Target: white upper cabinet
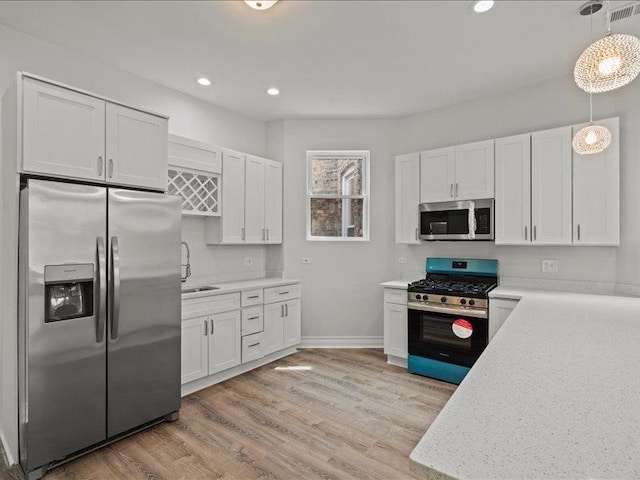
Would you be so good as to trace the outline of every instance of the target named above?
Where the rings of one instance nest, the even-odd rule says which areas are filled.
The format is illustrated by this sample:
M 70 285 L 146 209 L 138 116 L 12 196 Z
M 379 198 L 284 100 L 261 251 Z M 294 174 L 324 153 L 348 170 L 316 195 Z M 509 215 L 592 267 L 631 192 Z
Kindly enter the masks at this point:
M 122 106 L 108 103 L 106 110 L 106 139 L 107 181 L 115 184 L 144 187 L 165 190 L 167 185 L 168 135 L 168 123 L 167 119 Z
M 24 78 L 23 85 L 23 163 L 22 168 L 24 172 L 100 181 L 105 180 L 105 101 L 86 95 L 28 78 Z
M 531 240 L 531 134 L 525 134 L 495 140 L 495 244 L 529 244 Z
M 547 245 L 567 245 L 572 243 L 572 128 L 570 126 L 533 133 L 531 142 L 532 156 L 531 178 L 532 202 L 531 212 L 532 218 L 532 243 Z
M 220 175 L 222 168 L 221 152 L 220 148 L 178 136 L 170 135 L 168 146 L 169 151 L 168 180 L 167 193 L 180 196 L 182 200 L 182 215 L 208 216 L 220 216 Z
M 412 154 L 400 155 L 396 157 L 395 172 L 396 230 L 396 243 L 415 244 L 420 243 L 419 236 L 419 216 L 420 190 L 420 153 L 414 153 Z
M 620 208 L 619 191 L 619 172 L 620 168 L 619 153 L 619 120 L 617 117 L 596 122 L 606 127 L 612 132 L 612 143 L 604 152 L 598 154 L 582 155 L 573 152 L 573 239 L 575 245 L 619 245 L 619 212 Z M 573 126 L 573 135 L 587 124 Z
M 278 244 L 282 243 L 283 218 L 283 165 L 279 162 L 270 160 L 266 160 L 264 196 L 264 225 L 266 232 L 266 243 L 271 244 Z
M 420 203 L 447 201 L 452 201 L 454 197 L 455 171 L 455 147 L 450 147 L 434 150 L 420 152 Z
M 23 148 L 22 171 L 32 173 L 147 188 L 165 191 L 167 186 L 167 118 L 115 104 L 95 96 L 77 92 L 71 89 L 23 76 Z
M 223 149 L 222 188 L 222 194 L 221 243 L 244 243 L 245 235 L 244 231 L 245 219 L 245 155 L 241 153 L 226 149 Z
M 206 241 L 210 244 L 282 244 L 282 176 L 283 168 L 281 163 L 263 158 L 223 149 L 222 200 L 222 221 L 210 220 L 206 234 Z
M 266 231 L 264 227 L 265 213 L 265 159 L 246 154 L 245 198 L 245 242 L 249 244 L 265 243 L 266 239 Z
M 420 203 L 433 202 L 481 199 L 494 197 L 494 140 L 480 142 L 428 151 L 420 152 Z
M 455 147 L 455 180 L 453 189 L 455 200 L 471 200 L 489 198 L 494 198 L 494 140 L 489 140 L 459 146 Z

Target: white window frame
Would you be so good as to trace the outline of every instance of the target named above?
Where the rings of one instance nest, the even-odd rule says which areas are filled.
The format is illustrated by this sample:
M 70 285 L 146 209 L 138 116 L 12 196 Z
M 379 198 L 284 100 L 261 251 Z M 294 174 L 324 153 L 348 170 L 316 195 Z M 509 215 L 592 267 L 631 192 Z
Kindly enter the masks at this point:
M 370 151 L 366 150 L 340 150 L 336 151 L 324 150 L 306 151 L 306 167 L 307 171 L 306 178 L 306 241 L 362 242 L 370 240 Z M 332 236 L 311 236 L 311 198 L 362 199 L 363 201 L 363 237 Z M 311 194 L 312 188 L 312 172 L 311 163 L 312 159 L 323 158 L 329 159 L 350 158 L 362 158 L 362 195 L 315 194 Z

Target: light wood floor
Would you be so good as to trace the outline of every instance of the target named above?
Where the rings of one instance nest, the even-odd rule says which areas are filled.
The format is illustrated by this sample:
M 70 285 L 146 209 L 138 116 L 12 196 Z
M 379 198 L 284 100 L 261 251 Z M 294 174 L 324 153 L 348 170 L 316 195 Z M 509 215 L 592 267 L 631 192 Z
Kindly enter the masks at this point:
M 387 365 L 382 351 L 370 349 L 349 349 L 331 350 L 306 350 L 183 398 L 179 421 L 160 425 L 50 471 L 44 479 L 267 479 L 375 479 L 384 480 L 416 478 L 408 456 L 455 389 L 453 385 L 409 374 L 403 369 Z M 306 365 L 310 370 L 275 369 Z

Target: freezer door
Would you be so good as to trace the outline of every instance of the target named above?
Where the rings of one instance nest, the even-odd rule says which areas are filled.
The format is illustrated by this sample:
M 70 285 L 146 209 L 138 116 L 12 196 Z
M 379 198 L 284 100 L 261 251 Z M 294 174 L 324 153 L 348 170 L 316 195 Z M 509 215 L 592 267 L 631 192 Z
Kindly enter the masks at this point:
M 108 189 L 108 217 L 110 274 L 108 352 L 108 436 L 111 437 L 178 410 L 180 406 L 181 319 L 180 274 L 181 211 L 179 197 L 168 195 L 120 189 Z
M 31 470 L 104 440 L 106 436 L 106 248 L 106 188 L 45 181 L 30 180 L 21 194 L 20 239 L 20 296 L 22 303 L 19 316 L 20 386 L 21 461 L 26 470 Z

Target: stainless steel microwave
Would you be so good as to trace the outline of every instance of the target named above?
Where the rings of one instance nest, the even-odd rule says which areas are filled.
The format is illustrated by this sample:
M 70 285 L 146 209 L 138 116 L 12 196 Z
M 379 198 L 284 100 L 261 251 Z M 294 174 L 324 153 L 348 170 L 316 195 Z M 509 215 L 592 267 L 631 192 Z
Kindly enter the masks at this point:
M 461 201 L 425 203 L 420 204 L 420 239 L 429 241 L 446 240 L 462 241 L 479 240 L 489 241 L 494 239 L 494 199 L 481 199 Z

